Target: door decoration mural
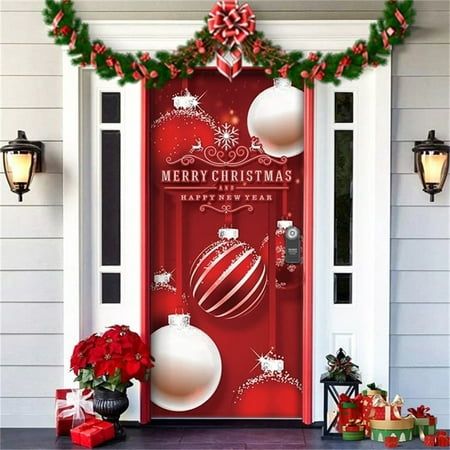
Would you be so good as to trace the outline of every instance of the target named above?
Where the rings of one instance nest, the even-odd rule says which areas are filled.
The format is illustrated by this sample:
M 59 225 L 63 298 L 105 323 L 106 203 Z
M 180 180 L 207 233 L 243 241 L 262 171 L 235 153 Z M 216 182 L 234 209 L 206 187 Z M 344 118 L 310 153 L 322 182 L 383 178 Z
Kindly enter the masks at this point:
M 302 417 L 302 311 L 303 304 L 301 240 L 303 225 L 303 91 L 291 86 L 287 79 L 268 80 L 260 70 L 246 69 L 231 84 L 215 70 L 202 69 L 188 80 L 174 80 L 162 90 L 154 91 L 147 97 L 148 119 L 145 126 L 149 147 L 149 269 L 154 279 L 149 297 L 150 347 L 155 360 L 150 391 L 151 417 Z

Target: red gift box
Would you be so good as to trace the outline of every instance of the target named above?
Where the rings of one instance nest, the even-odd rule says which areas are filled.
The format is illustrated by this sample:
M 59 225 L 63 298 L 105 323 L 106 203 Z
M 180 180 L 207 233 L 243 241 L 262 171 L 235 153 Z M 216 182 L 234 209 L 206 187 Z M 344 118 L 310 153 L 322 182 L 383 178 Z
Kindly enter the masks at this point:
M 57 389 L 55 394 L 56 400 L 56 436 L 70 435 L 70 430 L 75 426 L 79 425 L 85 421 L 95 419 L 95 415 L 93 412 L 92 400 L 88 400 L 92 396 L 92 392 L 88 389 Z
M 434 447 L 436 442 L 436 438 L 435 435 L 425 435 L 424 437 L 424 441 L 423 441 L 425 446 L 430 447 Z
M 356 399 L 351 399 L 347 394 L 341 394 L 339 398 L 340 401 L 338 407 L 339 405 L 338 431 L 341 432 L 344 425 L 354 422 L 361 418 L 360 408 Z
M 384 440 L 385 447 L 390 448 L 395 448 L 397 447 L 399 442 L 399 438 L 396 436 L 386 436 Z
M 98 419 L 94 419 L 86 422 L 70 431 L 71 438 L 73 443 L 82 446 L 89 448 L 93 448 L 105 442 L 112 440 L 115 436 L 115 431 L 114 426 L 112 423 Z

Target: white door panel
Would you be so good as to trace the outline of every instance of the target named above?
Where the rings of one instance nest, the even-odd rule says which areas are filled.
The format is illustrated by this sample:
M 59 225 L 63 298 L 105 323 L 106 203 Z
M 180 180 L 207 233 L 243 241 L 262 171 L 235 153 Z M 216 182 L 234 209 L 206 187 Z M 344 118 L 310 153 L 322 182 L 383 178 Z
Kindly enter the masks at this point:
M 334 353 L 341 347 L 352 356 L 354 362 L 359 365 L 364 385 L 373 381 L 388 389 L 389 361 L 389 223 L 390 157 L 389 127 L 390 119 L 390 67 L 366 71 L 359 80 L 342 82 L 338 87 L 320 83 L 316 87 L 315 191 L 314 268 L 314 420 L 322 420 L 322 397 L 323 387 L 320 383 L 320 374 L 326 371 L 325 354 Z M 353 176 L 351 194 L 352 203 L 351 258 L 347 265 L 335 265 L 335 205 L 335 130 L 346 130 L 353 135 Z M 353 121 L 349 123 L 335 123 L 335 92 L 353 93 Z M 351 304 L 334 304 L 334 277 L 335 273 L 351 275 Z

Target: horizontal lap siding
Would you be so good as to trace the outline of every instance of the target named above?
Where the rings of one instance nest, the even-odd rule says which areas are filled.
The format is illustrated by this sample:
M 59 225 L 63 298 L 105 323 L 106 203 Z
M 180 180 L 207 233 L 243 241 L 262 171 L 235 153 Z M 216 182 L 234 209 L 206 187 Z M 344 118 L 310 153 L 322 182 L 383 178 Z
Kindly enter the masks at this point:
M 0 402 L 0 426 L 53 426 L 53 391 L 62 384 L 62 305 L 62 209 L 62 67 L 61 49 L 50 42 L 41 18 L 42 0 L 3 0 L 0 4 L 0 92 L 1 103 L 0 145 L 13 138 L 18 128 L 25 129 L 30 138 L 44 140 L 46 147 L 43 173 L 36 175 L 30 192 L 25 195 L 23 204 L 19 205 L 16 196 L 10 193 L 4 181 L 0 183 L 0 295 L 2 384 Z M 439 137 L 449 141 L 449 85 L 450 77 L 448 25 L 449 2 L 445 0 L 415 0 L 419 11 L 416 29 L 406 45 L 396 51 L 393 60 L 392 195 L 392 258 L 391 291 L 392 308 L 391 375 L 391 390 L 404 394 L 409 405 L 428 403 L 439 416 L 440 424 L 449 428 L 450 388 L 444 384 L 449 378 L 449 354 L 437 351 L 449 345 L 449 333 L 442 315 L 447 314 L 450 293 L 449 234 L 450 182 L 432 205 L 421 191 L 417 176 L 413 171 L 411 152 L 414 140 L 424 138 L 429 128 L 435 128 Z M 211 6 L 211 0 L 111 1 L 77 0 L 76 5 L 83 19 L 202 19 Z M 285 1 L 251 0 L 259 19 L 372 19 L 378 16 L 384 0 L 339 1 L 333 0 Z
M 61 50 L 48 40 L 39 12 L 1 13 L 0 62 L 0 95 L 1 101 L 0 146 L 15 137 L 17 129 L 24 129 L 30 139 L 42 140 L 45 145 L 43 172 L 35 175 L 30 193 L 25 194 L 22 205 L 17 202 L 17 196 L 10 192 L 2 174 L 0 186 L 0 323 L 0 363 L 2 367 L 0 394 L 0 427 L 52 426 L 54 422 L 54 390 L 63 384 L 63 277 L 62 254 L 63 244 L 62 165 L 63 157 L 62 134 L 62 65 Z
M 414 172 L 412 148 L 415 140 L 425 140 L 429 129 L 435 129 L 438 138 L 450 143 L 450 49 L 449 14 L 430 12 L 418 17 L 418 27 L 413 39 L 400 48 L 395 49 L 393 66 L 392 123 L 392 148 L 391 311 L 391 396 L 399 393 L 405 398 L 406 408 L 424 404 L 429 405 L 438 417 L 439 428 L 450 428 L 450 179 L 446 184 L 444 191 L 436 196 L 435 203 L 429 203 L 429 196 L 422 191 L 418 176 Z M 433 26 L 437 19 L 439 26 Z

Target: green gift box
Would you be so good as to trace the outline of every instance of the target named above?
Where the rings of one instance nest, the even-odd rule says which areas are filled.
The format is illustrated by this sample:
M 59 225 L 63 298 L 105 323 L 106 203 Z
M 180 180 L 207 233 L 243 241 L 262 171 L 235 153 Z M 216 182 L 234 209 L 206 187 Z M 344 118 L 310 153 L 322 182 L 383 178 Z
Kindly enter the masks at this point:
M 421 418 L 415 418 L 415 424 L 413 432 L 413 436 L 415 437 L 419 437 L 420 435 L 420 429 L 422 429 L 424 435 L 434 435 L 436 432 L 437 424 L 437 420 L 435 416 L 427 416 L 429 417 Z
M 342 432 L 342 439 L 348 441 L 356 441 L 363 440 L 364 438 L 364 430 L 360 431 L 352 432 Z
M 405 442 L 413 439 L 413 431 L 415 423 L 415 419 L 412 417 L 395 420 L 370 420 L 371 432 L 371 440 L 379 442 L 384 442 L 384 439 L 389 436 L 395 436 L 399 438 L 399 442 Z

